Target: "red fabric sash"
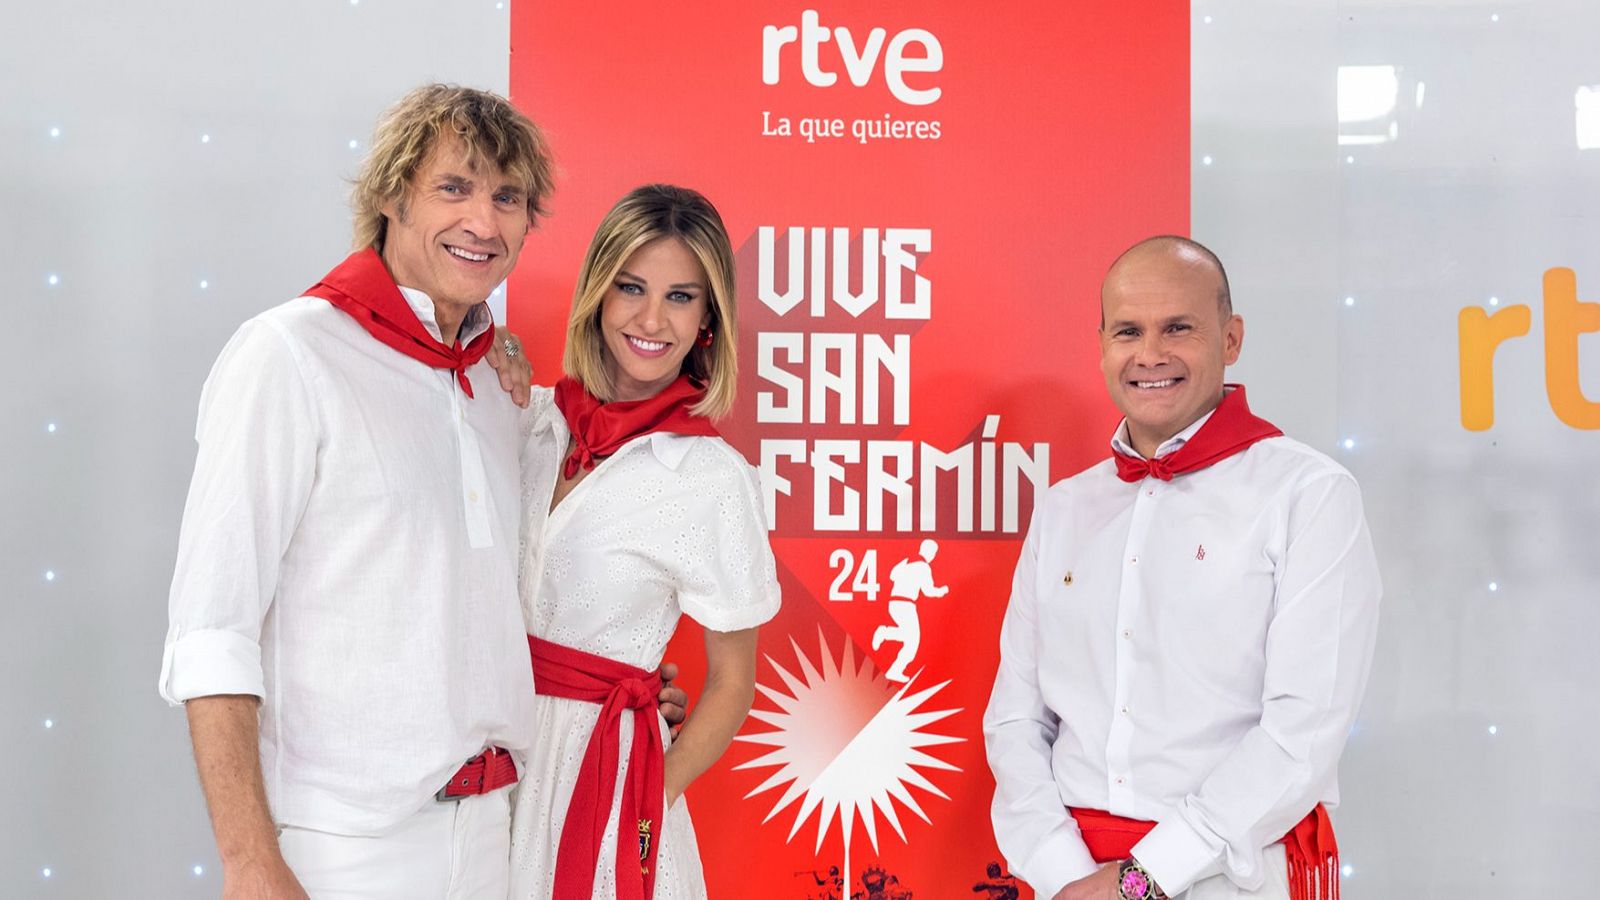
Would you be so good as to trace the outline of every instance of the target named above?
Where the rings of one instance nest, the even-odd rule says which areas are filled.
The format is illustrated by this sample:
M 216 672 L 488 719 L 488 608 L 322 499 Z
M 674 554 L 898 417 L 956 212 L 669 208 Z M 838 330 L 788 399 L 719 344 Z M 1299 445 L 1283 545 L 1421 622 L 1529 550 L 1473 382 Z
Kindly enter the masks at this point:
M 1162 457 L 1148 460 L 1138 456 L 1114 451 L 1118 477 L 1127 482 L 1137 482 L 1148 476 L 1169 482 L 1175 476 L 1205 468 L 1244 450 L 1257 441 L 1282 435 L 1282 431 L 1270 423 L 1251 414 L 1247 404 L 1243 385 L 1226 385 L 1227 391 L 1211 416 L 1179 449 Z
M 601 712 L 586 748 L 559 841 L 553 897 L 561 898 L 589 898 L 593 892 L 594 873 L 602 851 L 602 841 L 616 789 L 620 719 L 631 711 L 635 725 L 622 794 L 615 860 L 617 900 L 651 900 L 664 800 L 664 746 L 658 725 L 657 698 L 663 683 L 659 675 L 529 635 L 536 694 L 601 704 Z
M 1291 900 L 1338 900 L 1340 873 L 1337 844 L 1330 818 L 1324 806 L 1320 803 L 1278 842 L 1285 845 Z M 1135 844 L 1153 829 L 1157 823 L 1118 816 L 1102 810 L 1070 808 L 1091 855 L 1097 863 L 1105 863 L 1130 858 Z
M 612 454 L 624 444 L 638 436 L 658 431 L 690 435 L 716 436 L 718 432 L 708 418 L 691 414 L 688 408 L 702 398 L 704 390 L 687 375 L 682 375 L 655 396 L 643 400 L 602 402 L 591 395 L 579 382 L 569 377 L 561 379 L 555 386 L 555 400 L 574 438 L 575 448 L 564 464 L 563 477 L 571 480 L 580 468 L 593 469 L 598 459 Z
M 432 367 L 453 370 L 466 396 L 473 397 L 473 390 L 464 370 L 483 358 L 494 338 L 494 327 L 490 327 L 462 349 L 458 339 L 453 346 L 447 346 L 431 335 L 402 295 L 376 250 L 369 248 L 352 254 L 305 293 L 325 300 L 353 318 L 379 341 Z

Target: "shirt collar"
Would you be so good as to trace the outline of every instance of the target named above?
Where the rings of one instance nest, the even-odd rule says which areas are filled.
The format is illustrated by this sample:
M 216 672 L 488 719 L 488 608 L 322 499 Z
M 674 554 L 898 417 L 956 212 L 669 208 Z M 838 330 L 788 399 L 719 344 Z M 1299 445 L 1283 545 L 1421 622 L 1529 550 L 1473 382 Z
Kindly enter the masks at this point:
M 437 322 L 435 306 L 430 296 L 421 290 L 397 285 L 401 294 L 423 325 L 434 338 L 442 342 L 442 333 Z M 492 326 L 492 316 L 485 301 L 473 306 L 468 311 L 458 332 L 458 341 L 464 346 Z
M 1182 447 L 1211 417 L 1216 412 L 1213 408 L 1190 425 L 1159 445 L 1155 453 L 1156 458 L 1164 457 Z M 1111 446 L 1115 452 L 1134 457 L 1144 458 L 1132 445 L 1128 435 L 1127 421 L 1124 417 L 1111 439 Z
M 661 463 L 670 469 L 676 471 L 697 436 L 676 434 L 668 432 L 657 432 L 651 435 L 652 451 Z

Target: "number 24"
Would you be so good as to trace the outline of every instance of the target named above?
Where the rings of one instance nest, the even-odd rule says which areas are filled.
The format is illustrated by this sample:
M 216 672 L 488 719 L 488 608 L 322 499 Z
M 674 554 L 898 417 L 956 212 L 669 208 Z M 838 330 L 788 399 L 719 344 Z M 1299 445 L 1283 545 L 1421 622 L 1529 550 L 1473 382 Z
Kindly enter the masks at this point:
M 880 588 L 877 578 L 877 550 L 868 550 L 863 553 L 859 569 L 855 564 L 855 556 L 848 550 L 841 548 L 833 551 L 830 556 L 829 568 L 839 571 L 831 586 L 828 597 L 829 601 L 852 601 L 857 593 L 864 594 L 868 601 L 876 601 Z M 843 587 L 850 578 L 852 571 L 856 575 L 847 592 Z

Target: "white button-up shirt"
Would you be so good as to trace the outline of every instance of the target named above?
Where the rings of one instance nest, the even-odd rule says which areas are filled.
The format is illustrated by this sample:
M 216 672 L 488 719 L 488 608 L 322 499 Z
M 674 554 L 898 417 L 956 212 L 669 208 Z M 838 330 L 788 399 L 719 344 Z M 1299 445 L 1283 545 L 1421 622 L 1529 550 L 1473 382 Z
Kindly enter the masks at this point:
M 477 399 L 464 396 L 452 372 L 428 366 L 373 339 L 354 319 L 318 298 L 301 297 L 246 322 L 223 350 L 203 388 L 197 432 L 199 450 L 182 527 L 160 683 L 161 694 L 173 704 L 205 695 L 248 694 L 261 698 L 261 760 L 269 803 L 278 823 L 345 834 L 374 834 L 421 808 L 465 760 L 491 744 L 522 752 L 531 743 L 531 669 L 515 584 L 519 525 L 519 414 L 484 361 L 467 369 Z M 422 292 L 401 288 L 408 303 L 436 338 L 439 333 L 432 302 Z M 463 343 L 490 326 L 487 309 L 480 306 L 462 326 Z
M 1039 500 L 1019 559 L 1001 634 L 1001 660 L 984 723 L 987 753 L 997 784 L 991 815 L 1000 848 L 1020 875 L 1044 898 L 1097 868 L 1067 807 L 1092 808 L 1158 823 L 1133 852 L 1169 895 L 1219 873 L 1246 890 L 1263 884 L 1263 852 L 1320 802 L 1337 803 L 1336 766 L 1364 689 L 1375 641 L 1380 581 L 1356 483 L 1341 466 L 1297 441 L 1278 436 L 1206 468 L 1171 480 L 1121 481 L 1109 459 L 1051 487 Z M 1176 450 L 1204 424 L 1205 417 L 1158 448 L 1158 457 Z M 1113 445 L 1129 454 L 1124 423 Z

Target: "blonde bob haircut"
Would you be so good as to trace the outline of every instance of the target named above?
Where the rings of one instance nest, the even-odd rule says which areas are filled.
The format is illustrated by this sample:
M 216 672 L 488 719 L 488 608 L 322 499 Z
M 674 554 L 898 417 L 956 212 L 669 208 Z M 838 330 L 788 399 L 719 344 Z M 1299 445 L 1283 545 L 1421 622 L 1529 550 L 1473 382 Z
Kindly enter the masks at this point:
M 454 137 L 464 142 L 468 166 L 476 166 L 479 159 L 487 160 L 524 188 L 530 226 L 543 214 L 552 185 L 551 163 L 545 139 L 536 125 L 504 98 L 486 91 L 435 83 L 412 90 L 385 113 L 375 131 L 370 150 L 353 184 L 354 248 L 383 250 L 388 220 L 382 209 L 393 201 L 402 220 L 406 217 L 411 179 L 443 138 Z
M 626 261 L 642 246 L 663 238 L 676 238 L 697 258 L 709 283 L 708 326 L 713 338 L 710 348 L 695 344 L 685 358 L 680 370 L 707 385 L 705 395 L 689 412 L 711 418 L 723 417 L 732 407 L 737 377 L 737 330 L 734 257 L 727 231 L 715 207 L 694 190 L 656 183 L 636 188 L 621 199 L 602 220 L 590 245 L 576 284 L 563 359 L 563 370 L 602 402 L 615 398 L 600 321 L 602 303 Z

